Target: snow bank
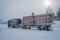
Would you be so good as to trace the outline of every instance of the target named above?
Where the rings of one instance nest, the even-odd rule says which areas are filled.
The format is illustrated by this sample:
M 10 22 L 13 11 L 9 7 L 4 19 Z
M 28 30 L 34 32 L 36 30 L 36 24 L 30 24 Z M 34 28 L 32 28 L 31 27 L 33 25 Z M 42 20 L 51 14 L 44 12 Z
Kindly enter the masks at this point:
M 54 30 L 59 30 L 60 32 L 60 21 L 54 21 L 54 22 L 53 26 L 52 26 Z
M 60 21 L 57 22 L 56 20 L 54 26 L 53 24 L 54 30 L 53 31 L 49 31 L 37 30 L 26 29 L 25 31 L 25 29 L 17 28 L 7 28 L 7 25 L 1 25 L 0 28 L 0 40 L 60 40 Z M 56 30 L 56 31 L 55 32 L 55 30 Z M 59 30 L 59 31 L 58 32 L 58 30 Z

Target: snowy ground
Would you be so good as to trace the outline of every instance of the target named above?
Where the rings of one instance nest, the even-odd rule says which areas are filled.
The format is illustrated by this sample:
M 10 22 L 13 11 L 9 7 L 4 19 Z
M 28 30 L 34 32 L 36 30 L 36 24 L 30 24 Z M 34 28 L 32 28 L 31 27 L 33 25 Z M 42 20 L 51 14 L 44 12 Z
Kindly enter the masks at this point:
M 34 29 L 34 30 L 29 29 L 31 30 L 27 29 L 15 28 L 7 28 L 7 25 L 5 24 L 0 24 L 0 40 L 60 40 L 60 21 L 57 22 L 56 20 L 55 23 L 53 26 L 53 31 L 46 31 Z

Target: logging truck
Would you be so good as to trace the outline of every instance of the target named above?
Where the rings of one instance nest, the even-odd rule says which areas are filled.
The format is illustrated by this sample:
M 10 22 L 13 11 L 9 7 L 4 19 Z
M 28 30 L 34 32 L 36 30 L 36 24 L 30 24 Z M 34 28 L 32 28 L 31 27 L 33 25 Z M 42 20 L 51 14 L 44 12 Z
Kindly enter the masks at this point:
M 23 17 L 23 27 L 21 28 L 26 29 L 31 29 L 31 27 L 35 27 L 39 29 L 40 30 L 51 30 L 51 26 L 53 25 L 54 18 L 54 14 L 50 14 L 52 13 L 48 14 L 37 15 L 33 16 L 35 15 L 31 16 L 27 16 Z
M 22 23 L 21 19 L 15 18 L 16 19 L 12 19 L 8 20 L 8 27 L 11 28 L 20 28 L 21 26 L 21 21 Z

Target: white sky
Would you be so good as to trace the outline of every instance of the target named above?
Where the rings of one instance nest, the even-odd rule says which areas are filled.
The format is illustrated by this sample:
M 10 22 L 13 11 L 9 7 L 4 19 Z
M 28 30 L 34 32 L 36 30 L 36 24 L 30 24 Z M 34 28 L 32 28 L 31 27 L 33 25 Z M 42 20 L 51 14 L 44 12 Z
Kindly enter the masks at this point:
M 5 20 L 7 20 L 13 18 L 23 18 L 23 16 L 26 16 L 31 15 L 32 12 L 34 12 L 36 16 L 37 15 L 44 13 L 44 11 L 46 7 L 45 3 L 44 5 L 45 0 L 0 0 L 0 19 Z M 57 11 L 57 10 L 60 6 L 60 0 L 50 0 L 51 4 L 50 3 L 51 7 L 55 10 L 53 11 Z

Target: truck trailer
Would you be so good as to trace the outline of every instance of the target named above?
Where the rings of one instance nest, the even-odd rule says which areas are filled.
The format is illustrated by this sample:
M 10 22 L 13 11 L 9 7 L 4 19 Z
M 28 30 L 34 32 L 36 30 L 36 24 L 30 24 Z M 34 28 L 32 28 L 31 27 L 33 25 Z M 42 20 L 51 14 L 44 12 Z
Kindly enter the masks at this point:
M 31 27 L 35 27 L 39 29 L 40 30 L 51 30 L 52 24 L 53 26 L 54 17 L 55 17 L 54 13 L 49 13 L 51 14 L 44 14 L 38 15 L 26 16 L 23 17 L 23 29 L 30 29 Z

